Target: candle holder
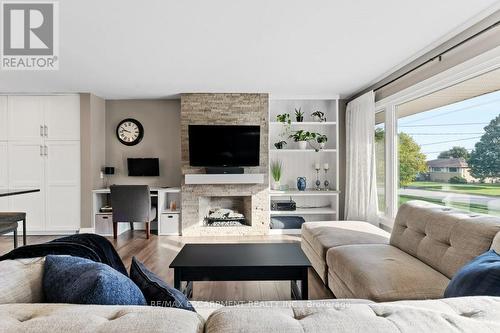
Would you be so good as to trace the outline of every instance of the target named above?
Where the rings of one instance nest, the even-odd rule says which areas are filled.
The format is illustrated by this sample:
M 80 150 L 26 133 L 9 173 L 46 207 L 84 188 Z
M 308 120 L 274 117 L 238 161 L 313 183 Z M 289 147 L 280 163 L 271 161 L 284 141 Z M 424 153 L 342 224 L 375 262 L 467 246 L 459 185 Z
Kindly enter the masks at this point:
M 329 191 L 330 189 L 329 185 L 330 185 L 328 180 L 327 179 L 327 173 L 329 169 L 330 168 L 324 168 L 325 174 L 324 189 L 325 191 Z
M 315 183 L 315 189 L 318 191 L 322 190 L 321 189 L 321 182 L 319 178 L 319 174 L 320 168 L 315 168 L 317 175 L 317 177 Z

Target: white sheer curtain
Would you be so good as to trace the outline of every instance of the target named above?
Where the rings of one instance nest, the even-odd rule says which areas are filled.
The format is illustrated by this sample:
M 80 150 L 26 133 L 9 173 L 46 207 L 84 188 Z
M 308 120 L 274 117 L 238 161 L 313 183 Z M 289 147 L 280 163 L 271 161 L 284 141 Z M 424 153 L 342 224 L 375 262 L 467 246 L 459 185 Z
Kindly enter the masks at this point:
M 348 103 L 346 111 L 346 182 L 345 205 L 345 215 L 347 220 L 355 220 L 366 221 L 378 225 L 377 212 L 376 176 L 375 167 L 375 145 L 374 138 L 375 116 L 375 96 L 373 90 L 363 95 Z

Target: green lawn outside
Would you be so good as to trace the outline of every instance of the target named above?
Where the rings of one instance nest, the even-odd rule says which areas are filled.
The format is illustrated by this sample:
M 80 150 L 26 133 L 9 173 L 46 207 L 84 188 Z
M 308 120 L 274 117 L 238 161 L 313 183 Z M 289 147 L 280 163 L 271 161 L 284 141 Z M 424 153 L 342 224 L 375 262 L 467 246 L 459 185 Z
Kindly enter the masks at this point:
M 487 207 L 483 205 L 475 204 L 468 204 L 453 202 L 447 202 L 447 206 L 455 208 L 466 211 L 500 216 L 500 212 L 495 212 L 489 211 Z M 445 203 L 440 200 L 429 198 L 416 196 L 404 195 L 399 195 L 399 205 L 411 200 L 420 200 L 428 202 L 434 203 L 445 206 Z
M 498 197 L 496 196 L 500 196 L 500 184 L 455 184 L 432 182 L 417 182 L 410 183 L 409 187 L 414 188 L 423 189 L 433 191 L 440 191 L 456 193 L 471 194 Z

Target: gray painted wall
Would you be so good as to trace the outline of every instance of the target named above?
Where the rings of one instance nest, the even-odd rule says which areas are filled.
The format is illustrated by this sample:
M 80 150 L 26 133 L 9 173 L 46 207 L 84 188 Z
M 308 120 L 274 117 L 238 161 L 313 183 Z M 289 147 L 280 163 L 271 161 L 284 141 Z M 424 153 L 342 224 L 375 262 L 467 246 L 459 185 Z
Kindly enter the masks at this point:
M 115 175 L 110 178 L 110 184 L 141 184 L 167 186 L 181 186 L 181 155 L 180 132 L 180 100 L 106 100 L 106 124 L 105 128 L 106 166 L 115 166 Z M 145 131 L 144 138 L 138 145 L 129 147 L 120 143 L 116 137 L 116 128 L 120 121 L 126 118 L 134 118 L 141 122 Z M 160 177 L 128 177 L 127 160 L 129 158 L 158 157 L 160 161 Z
M 82 93 L 80 97 L 81 151 L 81 228 L 87 228 L 92 226 L 92 189 L 102 187 L 102 181 L 100 178 L 100 172 L 105 163 L 105 145 L 102 143 L 105 142 L 105 122 L 106 118 L 105 111 L 105 100 L 89 93 Z

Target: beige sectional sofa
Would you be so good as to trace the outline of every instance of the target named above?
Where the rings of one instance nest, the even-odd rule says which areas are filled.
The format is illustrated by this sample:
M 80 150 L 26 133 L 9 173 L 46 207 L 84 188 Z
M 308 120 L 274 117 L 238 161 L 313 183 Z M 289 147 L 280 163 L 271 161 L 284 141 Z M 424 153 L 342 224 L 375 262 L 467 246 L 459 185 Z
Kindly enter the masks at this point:
M 235 332 L 258 333 L 275 333 L 280 332 L 295 333 L 370 332 L 378 333 L 427 332 L 500 332 L 500 297 L 465 297 L 452 299 L 417 301 L 404 301 L 388 303 L 377 303 L 355 300 L 342 300 L 254 303 L 248 305 L 221 307 L 194 302 L 194 306 L 202 315 L 190 311 L 168 308 L 140 306 L 113 306 L 57 304 L 0 304 L 0 332 L 47 332 L 54 333 L 65 332 L 78 333 L 82 332 L 123 333 L 145 332 L 150 333 L 170 332 L 189 333 L 231 333 Z
M 302 247 L 320 276 L 325 282 L 337 298 L 362 298 L 380 302 L 398 300 L 432 299 L 441 298 L 451 278 L 468 261 L 492 248 L 500 252 L 500 218 L 480 214 L 468 213 L 421 201 L 413 201 L 400 206 L 392 232 L 390 236 L 370 224 L 356 221 L 328 222 L 313 222 L 305 223 L 302 228 Z

